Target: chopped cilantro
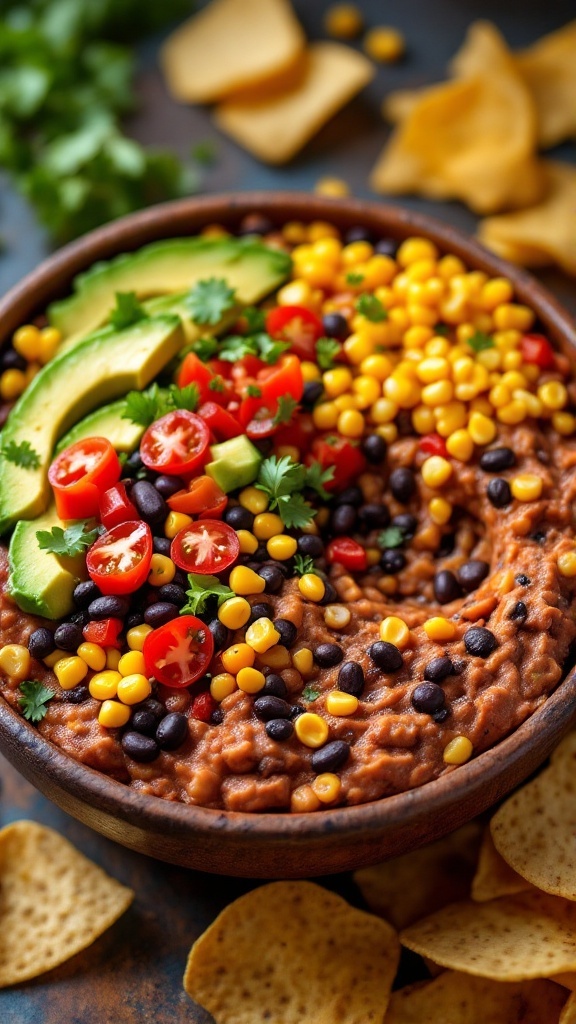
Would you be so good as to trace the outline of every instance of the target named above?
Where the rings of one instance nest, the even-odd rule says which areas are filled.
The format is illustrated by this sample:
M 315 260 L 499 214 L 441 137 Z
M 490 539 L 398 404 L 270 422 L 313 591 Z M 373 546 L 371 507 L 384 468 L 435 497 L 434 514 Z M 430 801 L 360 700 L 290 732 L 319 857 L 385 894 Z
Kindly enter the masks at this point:
M 317 340 L 315 351 L 317 364 L 323 371 L 332 369 L 334 365 L 334 360 L 341 349 L 339 342 L 330 338 L 324 337 Z
M 323 469 L 321 463 L 315 460 L 306 468 L 305 486 L 315 491 L 321 499 L 328 500 L 333 496 L 322 486 L 333 479 L 335 471 L 333 465 Z
M 7 461 L 11 462 L 20 467 L 28 469 L 37 469 L 40 465 L 40 458 L 38 453 L 27 440 L 18 443 L 11 441 L 1 447 L 0 453 Z
M 311 556 L 304 556 L 298 553 L 294 557 L 294 571 L 299 577 L 307 574 L 316 574 L 316 569 L 314 561 Z
M 213 166 L 217 159 L 217 147 L 215 141 L 211 140 L 204 140 L 194 145 L 191 150 L 191 156 L 197 163 L 207 167 Z
M 346 283 L 353 285 L 360 285 L 364 280 L 364 275 L 358 272 L 354 271 L 349 271 L 346 275 Z
M 258 307 L 251 306 L 245 308 L 242 312 L 242 317 L 246 322 L 248 330 L 250 334 L 264 331 L 265 327 L 266 316 L 263 310 L 259 309 Z
M 288 456 L 283 456 L 279 459 L 274 455 L 262 461 L 255 486 L 268 495 L 270 511 L 277 510 L 285 526 L 289 528 L 302 528 L 310 523 L 316 513 L 300 492 L 305 485 L 306 471 L 304 466 L 291 460 Z
M 39 548 L 61 556 L 73 557 L 83 552 L 94 543 L 101 531 L 101 527 L 88 525 L 94 520 L 81 520 L 64 529 L 56 526 L 49 531 L 37 531 L 36 536 Z
M 259 355 L 262 360 L 271 365 L 275 364 L 279 359 L 282 354 L 290 348 L 290 344 L 284 342 L 273 340 L 267 333 L 260 333 L 255 336 L 259 351 Z
M 471 337 L 467 339 L 467 343 L 476 353 L 496 347 L 495 346 L 495 342 L 489 335 L 481 331 L 476 331 Z
M 314 702 L 320 695 L 320 691 L 315 688 L 311 685 L 307 685 L 302 691 L 302 697 L 308 702 Z
M 380 548 L 387 549 L 400 547 L 404 542 L 404 535 L 401 529 L 398 527 L 391 526 L 382 531 L 379 535 L 377 541 Z
M 129 393 L 126 399 L 125 409 L 121 417 L 147 427 L 160 418 L 175 409 L 195 410 L 199 401 L 199 390 L 197 385 L 193 383 L 183 388 L 179 388 L 175 385 L 170 385 L 168 389 L 162 389 L 155 383 L 147 391 L 141 392 L 134 391 Z
M 261 388 L 256 385 L 249 384 L 246 389 L 246 395 L 249 397 L 258 398 L 262 396 L 262 392 Z
M 169 412 L 173 409 L 183 409 L 192 412 L 197 408 L 200 398 L 200 394 L 198 386 L 195 382 L 180 388 L 176 384 L 169 385 L 167 400 L 169 404 Z
M 441 336 L 449 336 L 449 326 L 443 323 L 435 324 L 434 331 L 435 334 Z
M 146 318 L 147 314 L 138 300 L 135 292 L 131 291 L 126 293 L 116 292 L 115 296 L 116 304 L 110 315 L 110 323 L 118 330 L 124 329 Z
M 359 297 L 356 302 L 356 308 L 359 313 L 371 322 L 377 323 L 385 321 L 388 317 L 387 311 L 380 300 L 375 295 L 365 294 Z
M 225 361 L 236 362 L 248 355 L 254 355 L 269 364 L 275 364 L 282 354 L 289 348 L 289 344 L 271 339 L 269 335 L 263 332 L 252 335 L 231 335 L 222 341 L 218 357 Z
M 275 415 L 273 421 L 274 426 L 289 424 L 295 411 L 298 407 L 298 402 L 289 395 L 281 395 L 278 400 L 278 407 Z
M 185 303 L 192 319 L 197 323 L 214 325 L 220 322 L 224 314 L 235 305 L 235 290 L 230 288 L 224 279 L 211 278 L 199 281 L 190 291 L 185 299 Z
M 223 379 L 220 375 L 216 375 L 209 381 L 208 385 L 208 389 L 211 391 L 220 393 L 224 392 L 225 388 L 225 383 Z
M 19 704 L 26 719 L 33 723 L 39 723 L 45 716 L 47 712 L 47 704 L 54 696 L 54 692 L 43 685 L 40 681 L 31 680 L 21 682 L 19 688 L 21 695 L 19 699 Z
M 188 603 L 180 609 L 180 614 L 187 614 L 198 615 L 204 613 L 208 604 L 212 598 L 217 597 L 218 608 L 225 601 L 235 596 L 233 592 L 215 576 L 190 573 L 188 579 L 190 586 L 187 591 Z
M 190 347 L 190 351 L 194 352 L 202 362 L 206 362 L 215 356 L 218 351 L 219 344 L 215 339 L 209 338 L 202 338 L 195 342 Z

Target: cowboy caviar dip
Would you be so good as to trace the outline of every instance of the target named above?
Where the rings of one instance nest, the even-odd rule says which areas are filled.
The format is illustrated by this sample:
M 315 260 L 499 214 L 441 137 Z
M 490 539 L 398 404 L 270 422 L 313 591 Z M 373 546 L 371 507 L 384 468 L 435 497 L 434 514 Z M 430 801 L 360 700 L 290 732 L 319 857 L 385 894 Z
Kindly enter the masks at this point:
M 37 473 L 42 453 L 9 432 L 26 418 L 25 398 L 78 346 L 84 379 L 101 371 L 89 359 L 96 338 L 146 337 L 159 330 L 154 302 L 164 303 L 161 357 L 118 402 L 88 416 L 48 453 L 46 498 L 33 514 L 22 514 L 11 539 L 9 510 L 1 510 L 11 552 L 1 547 L 0 690 L 45 736 L 73 757 L 146 793 L 177 801 L 237 811 L 309 811 L 375 799 L 423 784 L 489 748 L 525 720 L 557 685 L 576 630 L 573 609 L 576 554 L 571 508 L 576 495 L 575 386 L 567 359 L 555 349 L 505 278 L 490 278 L 424 238 L 375 238 L 358 226 L 341 235 L 330 223 L 289 223 L 279 232 L 257 214 L 245 219 L 238 239 L 212 225 L 199 243 L 267 254 L 281 262 L 251 305 L 225 273 L 199 273 L 184 298 L 144 300 L 137 285 L 100 299 L 99 320 L 88 340 L 69 339 L 61 328 L 63 303 L 48 311 L 49 320 L 22 326 L 3 353 L 0 391 L 9 414 L 2 436 L 1 485 L 17 467 L 20 476 Z M 35 599 L 43 557 L 58 567 L 55 583 Z M 18 568 L 30 545 L 35 554 L 30 579 Z M 103 389 L 83 410 L 102 406 Z M 51 501 L 53 525 L 47 529 L 45 507 Z

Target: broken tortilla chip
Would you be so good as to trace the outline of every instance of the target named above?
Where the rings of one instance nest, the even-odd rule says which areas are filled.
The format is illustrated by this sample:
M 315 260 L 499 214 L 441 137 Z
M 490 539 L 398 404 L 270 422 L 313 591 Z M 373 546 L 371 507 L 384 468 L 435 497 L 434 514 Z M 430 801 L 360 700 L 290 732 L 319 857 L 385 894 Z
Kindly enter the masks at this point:
M 576 20 L 542 38 L 529 48 L 516 55 L 517 65 L 533 96 L 538 116 L 539 142 L 543 148 L 553 146 L 568 138 L 576 136 Z
M 307 52 L 305 69 L 298 82 L 286 91 L 270 96 L 262 89 L 258 98 L 231 98 L 216 108 L 215 119 L 218 126 L 260 159 L 271 164 L 281 164 L 292 158 L 319 129 L 343 106 L 370 81 L 374 73 L 374 67 L 366 58 L 351 48 L 336 43 L 320 42 L 311 46 Z
M 576 970 L 576 903 L 532 890 L 528 892 L 482 903 L 460 902 L 446 907 L 402 932 L 400 941 L 410 949 L 446 967 L 474 975 L 501 981 L 520 981 L 535 978 L 546 978 L 556 974 Z
M 134 893 L 110 877 L 53 830 L 31 821 L 19 821 L 0 830 L 0 917 L 2 924 L 0 935 L 0 987 L 14 985 L 49 971 L 89 946 L 123 914 L 132 901 Z
M 400 929 L 452 902 L 466 897 L 469 893 L 476 862 L 481 833 L 480 824 L 473 822 L 438 841 L 381 864 L 356 871 L 353 877 L 371 911 L 385 918 L 395 927 Z
M 213 0 L 210 4 L 178 28 L 163 45 L 160 58 L 168 87 L 175 99 L 186 102 L 210 102 L 218 100 L 248 86 L 255 86 L 284 73 L 298 60 L 305 48 L 305 37 L 288 0 Z
M 472 882 L 471 895 L 473 900 L 481 902 L 526 891 L 532 888 L 530 884 L 510 867 L 495 848 L 490 831 L 486 829 L 483 838 L 477 865 L 476 873 Z
M 394 992 L 391 997 L 384 1024 L 487 1024 L 559 1024 L 561 1011 L 566 1001 L 566 992 L 549 980 L 538 980 L 519 982 L 497 982 L 489 979 L 472 977 L 462 973 L 447 971 L 432 981 L 412 985 Z
M 250 892 L 227 907 L 192 947 L 184 976 L 184 988 L 193 999 L 211 1013 L 219 1024 L 247 1024 L 267 1020 L 283 1024 L 299 1024 L 303 1021 L 312 1021 L 316 1024 L 362 1024 L 383 1019 L 399 957 L 399 945 L 395 931 L 381 919 L 351 907 L 339 896 L 313 883 L 296 881 L 271 883 Z

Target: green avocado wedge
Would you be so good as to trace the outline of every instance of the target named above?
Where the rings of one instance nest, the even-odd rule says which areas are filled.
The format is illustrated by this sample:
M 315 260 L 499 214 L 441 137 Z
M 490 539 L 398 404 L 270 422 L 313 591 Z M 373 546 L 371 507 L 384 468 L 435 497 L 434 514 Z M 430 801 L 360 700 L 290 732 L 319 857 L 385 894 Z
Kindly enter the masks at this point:
M 57 440 L 81 418 L 104 402 L 146 387 L 178 352 L 183 344 L 183 331 L 179 318 L 174 316 L 161 316 L 140 321 L 127 329 L 112 333 L 97 333 L 81 342 L 71 350 L 58 355 L 39 372 L 12 410 L 2 432 L 2 449 L 12 443 L 17 446 L 26 441 L 38 456 L 36 468 L 24 468 L 7 459 L 5 455 L 0 456 L 0 535 L 21 519 L 34 519 L 46 509 L 49 501 L 49 488 L 47 473 Z
M 98 263 L 74 279 L 72 295 L 51 305 L 48 310 L 49 322 L 63 333 L 64 345 L 95 330 L 106 322 L 115 304 L 115 293 L 133 291 L 140 300 L 155 296 L 185 292 L 201 280 L 212 278 L 224 279 L 235 292 L 239 305 L 253 305 L 282 283 L 290 274 L 291 258 L 287 253 L 266 246 L 252 239 L 191 237 L 163 240 L 143 247 L 136 252 L 123 254 L 109 261 Z
M 96 436 L 104 437 L 111 442 L 117 452 L 132 453 L 138 445 L 146 427 L 123 417 L 126 407 L 126 400 L 122 398 L 115 402 L 101 407 L 90 414 L 80 421 L 66 434 L 59 441 L 56 448 L 56 453 L 83 439 Z

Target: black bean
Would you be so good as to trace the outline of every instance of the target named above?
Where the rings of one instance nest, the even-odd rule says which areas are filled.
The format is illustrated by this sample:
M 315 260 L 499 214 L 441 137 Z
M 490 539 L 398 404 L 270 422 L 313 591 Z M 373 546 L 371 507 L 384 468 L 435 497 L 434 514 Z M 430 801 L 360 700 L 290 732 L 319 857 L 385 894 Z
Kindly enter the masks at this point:
M 266 677 L 265 683 L 261 693 L 266 696 L 272 696 L 284 699 L 289 692 L 283 678 L 271 671 Z
M 90 603 L 97 598 L 101 596 L 101 592 L 95 583 L 91 580 L 87 580 L 76 585 L 73 592 L 73 600 L 76 607 L 80 609 L 87 609 Z
M 251 625 L 255 621 L 260 618 L 267 618 L 272 619 L 274 615 L 274 607 L 266 602 L 258 602 L 252 605 L 251 612 L 247 625 Z
M 156 741 L 161 749 L 166 750 L 175 750 L 183 744 L 188 735 L 188 721 L 187 716 L 179 712 L 169 712 L 161 721 L 156 730 Z
M 392 673 L 400 670 L 403 665 L 403 657 L 399 649 L 394 645 L 385 641 L 377 641 L 368 648 L 368 654 L 376 665 L 385 672 Z
M 55 650 L 56 646 L 53 632 L 45 627 L 39 627 L 30 634 L 28 642 L 28 649 L 32 657 L 38 660 L 41 660 L 48 656 Z
M 348 759 L 350 752 L 350 745 L 346 742 L 342 740 L 334 740 L 314 752 L 311 759 L 311 767 L 316 774 L 321 774 L 325 772 L 334 772 L 344 765 Z
M 402 551 L 395 549 L 385 549 L 380 560 L 380 565 L 383 571 L 387 574 L 395 574 L 401 571 L 406 566 L 406 558 Z
M 440 686 L 433 682 L 426 682 L 416 686 L 412 693 L 411 700 L 414 708 L 418 711 L 429 714 L 432 714 L 440 710 L 445 705 L 445 696 L 444 692 Z
M 230 630 L 217 618 L 213 618 L 208 624 L 208 628 L 213 636 L 215 649 L 216 652 L 222 651 L 228 646 L 230 639 Z
M 313 558 L 321 557 L 324 553 L 324 544 L 320 537 L 312 534 L 303 534 L 298 540 L 298 549 L 301 554 L 307 555 Z
M 527 575 L 523 574 L 518 574 L 515 578 L 515 582 L 519 585 L 525 587 L 529 586 L 531 583 L 531 579 Z
M 112 617 L 123 618 L 127 615 L 130 608 L 130 602 L 127 598 L 117 595 L 106 595 L 98 598 L 91 602 L 87 609 L 91 619 L 96 620 L 100 620 Z
M 87 625 L 90 620 L 90 616 L 86 610 L 84 611 L 79 611 L 74 613 L 69 617 L 68 621 L 77 625 L 82 628 Z
M 291 707 L 287 702 L 282 699 L 272 695 L 263 695 L 256 698 L 253 706 L 255 714 L 261 721 L 269 721 L 273 719 L 290 719 Z
M 224 516 L 224 521 L 235 530 L 242 530 L 252 531 L 255 516 L 252 512 L 240 505 L 236 505 L 226 509 Z
M 219 707 L 212 712 L 210 719 L 210 725 L 217 725 L 221 724 L 224 720 L 224 711 Z
M 492 505 L 497 508 L 502 508 L 508 505 L 512 500 L 512 496 L 510 487 L 507 481 L 503 478 L 497 477 L 488 483 L 487 495 Z
M 418 522 L 417 517 L 409 513 L 402 513 L 393 517 L 390 525 L 399 529 L 400 529 L 406 541 L 407 540 L 411 539 L 417 530 Z
M 131 729 L 144 735 L 154 737 L 158 723 L 157 717 L 150 711 L 144 708 L 136 708 L 133 713 L 130 722 Z
M 296 641 L 298 630 L 294 623 L 284 618 L 279 618 L 274 620 L 273 624 L 275 628 L 280 634 L 280 640 L 277 642 L 288 649 L 290 649 Z
M 301 401 L 301 405 L 308 410 L 312 409 L 323 395 L 324 389 L 321 381 L 309 381 L 304 384 L 304 389 Z
M 441 558 L 450 555 L 454 550 L 456 543 L 456 535 L 452 532 L 447 532 L 442 535 L 439 545 L 435 553 L 435 557 Z
M 266 733 L 270 739 L 281 742 L 290 738 L 294 731 L 294 727 L 291 721 L 286 719 L 272 719 L 266 723 L 265 728 Z
M 344 242 L 346 245 L 361 241 L 372 243 L 374 236 L 371 230 L 361 225 L 354 225 L 345 231 Z
M 323 606 L 337 602 L 339 599 L 337 590 L 331 582 L 323 578 L 323 581 L 325 585 L 325 593 L 319 604 Z
M 457 572 L 457 577 L 460 584 L 466 592 L 470 592 L 476 589 L 489 573 L 490 566 L 487 562 L 477 559 L 472 559 L 460 566 Z
M 292 721 L 299 717 L 302 714 L 306 712 L 306 708 L 299 704 L 293 705 L 291 710 L 290 717 Z
M 182 479 L 176 476 L 164 475 L 164 474 L 157 477 L 154 481 L 154 486 L 161 496 L 166 499 L 173 495 L 184 488 L 184 483 Z
M 407 504 L 415 493 L 416 489 L 416 483 L 414 474 L 411 469 L 399 467 L 392 471 L 389 482 L 392 493 L 395 499 L 402 504 Z
M 437 601 L 441 604 L 446 604 L 462 597 L 462 589 L 453 572 L 449 570 L 442 570 L 435 574 L 433 583 L 434 587 L 434 594 Z
M 0 372 L 11 369 L 25 371 L 28 365 L 25 358 L 18 353 L 13 347 L 9 347 L 0 352 Z
M 133 475 L 144 468 L 144 465 L 139 450 L 132 452 L 126 461 L 124 469 L 128 471 Z
M 529 535 L 529 539 L 539 544 L 543 544 L 546 539 L 546 534 L 544 530 L 539 530 Z
M 271 233 L 274 229 L 274 223 L 266 216 L 259 212 L 253 212 L 244 216 L 237 230 L 237 234 L 241 236 L 253 234 L 264 235 Z
M 169 602 L 155 602 L 145 609 L 143 617 L 146 624 L 156 628 L 170 621 L 179 616 L 179 609 L 176 605 Z
M 269 593 L 277 593 L 282 587 L 284 580 L 284 575 L 278 566 L 273 564 L 269 564 L 261 567 L 257 570 L 258 575 L 265 581 L 265 590 Z
M 133 486 L 130 494 L 131 499 L 136 506 L 141 517 L 148 523 L 154 525 L 154 524 L 163 523 L 167 516 L 169 509 L 163 497 L 150 482 L 143 480 L 139 480 Z
M 483 658 L 487 658 L 498 646 L 497 641 L 493 633 L 488 629 L 484 627 L 470 627 L 464 635 L 464 641 L 466 649 L 469 654 Z
M 164 704 L 157 700 L 153 697 L 149 697 L 137 706 L 137 710 L 145 710 L 149 712 L 154 716 L 157 723 L 167 714 L 167 710 Z
M 375 246 L 375 252 L 380 255 L 386 255 L 391 257 L 395 257 L 398 247 L 398 243 L 396 240 L 389 238 L 385 238 L 378 241 Z
M 88 687 L 84 684 L 80 684 L 69 690 L 63 691 L 62 698 L 62 703 L 67 703 L 78 704 L 83 703 L 91 697 Z
M 431 715 L 434 721 L 440 724 L 444 722 L 450 715 L 450 711 L 448 707 L 443 707 Z
M 57 627 L 54 634 L 54 642 L 56 647 L 64 651 L 75 653 L 84 640 L 82 629 L 78 624 L 66 622 Z
M 353 505 L 345 504 L 337 507 L 333 510 L 330 519 L 329 529 L 335 536 L 343 536 L 351 534 L 354 530 L 357 519 L 357 510 Z
M 314 649 L 314 659 L 320 667 L 333 667 L 341 662 L 343 658 L 343 652 L 341 648 L 338 644 L 328 642 L 320 644 Z
M 338 676 L 338 686 L 341 691 L 357 696 L 361 694 L 363 690 L 365 681 L 363 668 L 359 663 L 352 661 L 348 661 L 341 666 Z
M 164 537 L 159 537 L 153 536 L 153 549 L 154 553 L 164 555 L 170 558 L 171 548 L 171 539 Z
M 361 449 L 368 462 L 374 465 L 380 464 L 386 456 L 387 446 L 385 439 L 376 434 L 368 434 L 361 443 Z
M 516 458 L 513 450 L 507 447 L 498 447 L 484 452 L 481 456 L 479 462 L 480 467 L 484 472 L 497 473 L 512 467 L 516 464 Z
M 144 623 L 143 616 L 142 612 L 133 612 L 128 615 L 125 620 L 125 629 L 129 630 Z
M 350 486 L 334 496 L 334 506 L 347 505 L 360 506 L 364 500 L 361 489 L 357 486 Z
M 424 679 L 433 683 L 439 683 L 454 672 L 454 666 L 452 660 L 447 656 L 442 656 L 432 659 L 425 667 L 424 672 Z
M 160 600 L 170 602 L 180 608 L 187 602 L 187 596 L 184 589 L 172 583 L 162 585 L 157 591 L 157 595 Z
M 528 610 L 526 605 L 523 601 L 518 601 L 513 607 L 510 612 L 508 616 L 510 620 L 522 622 L 527 618 L 528 614 Z
M 148 763 L 156 759 L 159 753 L 159 747 L 155 740 L 151 737 L 145 736 L 138 732 L 134 731 L 126 731 L 123 736 L 121 742 L 122 747 L 125 753 L 136 762 L 144 763 Z
M 390 519 L 390 514 L 388 508 L 385 504 L 372 503 L 368 503 L 360 507 L 358 514 L 361 524 L 369 530 L 371 529 L 384 528 L 388 526 Z
M 339 340 L 344 340 L 350 334 L 348 323 L 345 317 L 338 313 L 330 313 L 322 316 L 323 329 L 326 337 L 333 338 Z

